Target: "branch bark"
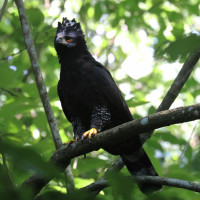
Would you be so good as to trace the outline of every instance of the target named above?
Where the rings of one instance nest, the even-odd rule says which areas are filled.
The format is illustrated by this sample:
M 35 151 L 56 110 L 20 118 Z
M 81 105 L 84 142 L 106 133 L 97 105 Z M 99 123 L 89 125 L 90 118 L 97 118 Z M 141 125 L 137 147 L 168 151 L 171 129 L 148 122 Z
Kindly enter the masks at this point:
M 194 53 L 193 53 L 188 57 L 180 71 L 170 88 L 162 102 L 158 108 L 156 112 L 157 112 L 169 109 L 172 104 L 180 92 L 183 87 L 185 83 L 189 77 L 194 68 L 200 57 L 200 49 L 197 49 L 199 50 Z
M 174 109 L 160 112 L 126 123 L 111 129 L 105 131 L 98 134 L 89 141 L 88 139 L 82 140 L 79 141 L 70 145 L 65 145 L 60 149 L 56 151 L 50 159 L 50 162 L 64 169 L 69 162 L 73 158 L 90 152 L 102 148 L 110 147 L 126 141 L 130 140 L 134 141 L 134 137 L 140 134 L 150 130 L 172 125 L 178 123 L 182 123 L 199 119 L 200 117 L 200 104 L 196 104 L 196 105 L 181 107 Z M 38 175 L 37 173 L 23 183 L 27 186 L 32 186 L 37 180 Z M 37 194 L 42 188 L 37 187 L 34 194 Z M 51 177 L 45 182 L 47 184 Z
M 137 181 L 146 182 L 154 184 L 159 184 L 169 186 L 180 188 L 186 189 L 192 191 L 199 192 L 200 194 L 200 184 L 195 183 L 183 180 L 176 179 L 164 177 L 147 176 L 142 177 L 142 176 L 138 177 L 137 176 Z

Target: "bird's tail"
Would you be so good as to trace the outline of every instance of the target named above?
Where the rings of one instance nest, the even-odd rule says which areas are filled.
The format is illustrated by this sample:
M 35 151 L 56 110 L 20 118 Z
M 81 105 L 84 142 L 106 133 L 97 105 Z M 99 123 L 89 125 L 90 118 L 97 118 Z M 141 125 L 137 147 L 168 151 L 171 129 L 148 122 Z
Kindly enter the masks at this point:
M 136 152 L 135 152 L 132 154 L 125 154 L 121 155 L 123 161 L 129 171 L 132 175 L 139 176 L 158 176 L 158 175 L 151 162 L 143 148 L 141 148 Z M 162 187 L 162 185 L 153 184 L 149 183 L 139 183 L 138 185 L 140 190 L 144 193 L 146 194 L 160 190 Z

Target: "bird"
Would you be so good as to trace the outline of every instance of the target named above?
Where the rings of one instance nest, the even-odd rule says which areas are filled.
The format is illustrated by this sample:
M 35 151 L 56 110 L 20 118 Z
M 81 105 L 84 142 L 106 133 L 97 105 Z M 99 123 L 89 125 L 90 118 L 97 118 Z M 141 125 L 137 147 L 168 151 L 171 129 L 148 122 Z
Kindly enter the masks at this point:
M 57 53 L 58 59 L 61 66 L 60 74 L 60 78 L 58 82 L 57 89 L 58 94 L 64 114 L 73 127 L 74 138 L 68 143 L 83 139 L 90 139 L 100 132 L 133 120 L 132 115 L 119 89 L 107 68 L 106 68 L 92 56 L 87 46 L 84 33 L 80 24 L 74 19 L 70 20 L 64 17 L 60 23 L 59 21 L 54 42 L 55 49 Z M 114 155 L 120 155 L 129 172 L 134 176 L 158 176 L 156 171 L 142 146 L 139 136 L 132 141 L 126 141 L 110 147 L 104 147 L 105 150 Z M 159 190 L 163 187 L 159 184 L 143 183 L 138 183 L 139 188 L 143 193 L 148 194 Z

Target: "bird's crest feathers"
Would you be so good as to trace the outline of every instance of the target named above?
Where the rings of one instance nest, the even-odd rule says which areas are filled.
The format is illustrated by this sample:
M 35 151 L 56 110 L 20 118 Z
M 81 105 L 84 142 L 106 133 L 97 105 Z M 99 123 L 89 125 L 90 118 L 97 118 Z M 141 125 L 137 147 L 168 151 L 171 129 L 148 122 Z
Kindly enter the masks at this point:
M 80 35 L 84 35 L 83 34 L 80 23 L 77 23 L 75 19 L 70 20 L 72 21 L 69 20 L 65 17 L 63 17 L 62 23 L 58 22 L 58 27 L 57 32 L 66 31 L 64 32 L 69 32 L 71 31 L 79 33 Z

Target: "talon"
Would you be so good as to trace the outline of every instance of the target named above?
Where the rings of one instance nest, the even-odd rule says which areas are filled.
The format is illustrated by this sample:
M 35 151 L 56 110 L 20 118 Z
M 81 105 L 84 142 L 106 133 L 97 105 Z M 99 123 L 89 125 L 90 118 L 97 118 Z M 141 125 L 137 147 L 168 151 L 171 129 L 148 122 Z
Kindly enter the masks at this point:
M 97 129 L 95 128 L 91 128 L 91 129 L 83 133 L 82 138 L 83 139 L 87 137 L 90 139 L 91 138 L 95 135 L 97 134 Z

